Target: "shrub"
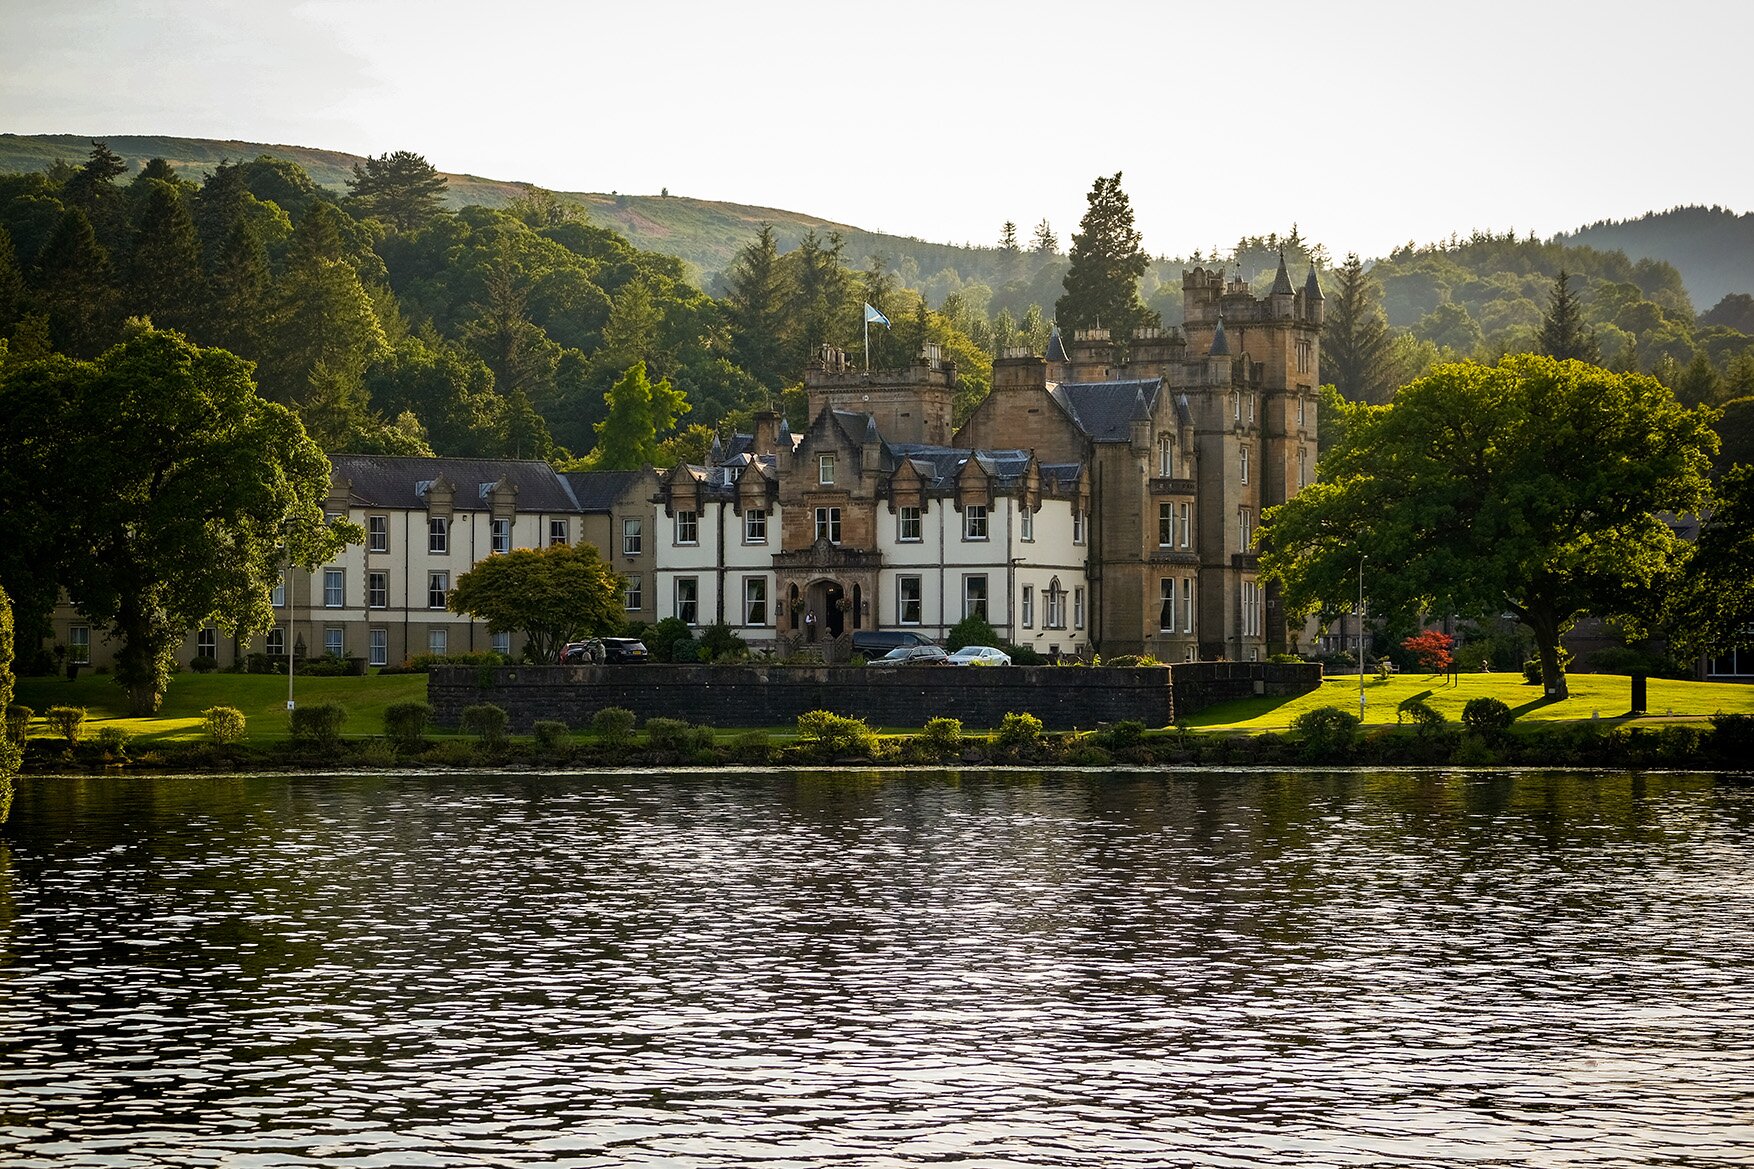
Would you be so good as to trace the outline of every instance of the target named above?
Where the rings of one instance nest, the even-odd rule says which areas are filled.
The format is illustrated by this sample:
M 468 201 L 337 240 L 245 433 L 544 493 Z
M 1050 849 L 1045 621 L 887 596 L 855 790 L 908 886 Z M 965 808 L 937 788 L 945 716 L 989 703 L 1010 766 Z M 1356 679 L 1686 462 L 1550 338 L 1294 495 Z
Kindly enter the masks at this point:
M 25 740 L 28 730 L 28 725 L 35 716 L 34 709 L 20 704 L 12 704 L 7 706 L 5 713 L 5 734 L 11 741 L 21 743 Z
M 651 657 L 658 662 L 694 661 L 694 643 L 690 626 L 678 617 L 667 617 L 656 623 L 649 636 L 644 639 Z M 686 658 L 675 657 L 677 645 L 682 639 L 688 641 Z
M 1745 769 L 1751 766 L 1750 761 L 1754 759 L 1754 715 L 1744 714 L 1727 714 L 1719 712 L 1709 718 L 1713 729 L 1709 745 L 1712 755 L 1721 763 Z
M 1325 706 L 1303 712 L 1292 721 L 1291 728 L 1303 742 L 1305 756 L 1318 759 L 1347 754 L 1355 748 L 1360 738 L 1361 722 L 1359 716 L 1343 708 L 1335 706 Z
M 600 743 L 611 746 L 621 746 L 629 742 L 637 720 L 633 711 L 620 707 L 605 707 L 596 711 L 591 720 L 591 728 Z
M 1533 685 L 1542 685 L 1542 679 L 1540 658 L 1536 656 L 1525 661 L 1522 670 L 1526 684 Z M 1560 669 L 1563 671 L 1568 669 L 1572 660 L 1572 655 L 1564 646 L 1560 646 L 1557 655 Z
M 733 754 L 739 761 L 747 763 L 765 763 L 771 759 L 772 749 L 770 738 L 766 731 L 757 729 L 744 732 L 738 735 L 733 742 L 732 747 Z
M 475 735 L 479 743 L 484 746 L 497 746 L 504 743 L 508 721 L 508 715 L 505 709 L 489 702 L 464 707 L 460 717 L 460 728 L 463 732 Z
M 346 709 L 338 703 L 324 703 L 297 707 L 293 710 L 291 720 L 291 735 L 293 744 L 312 747 L 325 751 L 333 751 L 340 746 L 341 730 L 346 718 Z
M 731 661 L 740 660 L 748 656 L 748 645 L 722 620 L 703 629 L 698 640 L 699 659 L 706 662 Z
M 130 741 L 134 736 L 124 728 L 113 725 L 100 726 L 95 740 L 107 757 L 126 761 Z
M 1024 666 L 1036 666 L 1048 664 L 1048 659 L 1031 647 L 1005 642 L 1000 647 L 1011 657 L 1013 665 Z
M 1163 664 L 1151 654 L 1142 655 L 1121 655 L 1113 657 L 1102 663 L 1106 667 L 1119 668 L 1155 667 Z
M 478 765 L 481 761 L 480 752 L 475 745 L 466 741 L 453 739 L 439 743 L 427 751 L 423 760 L 431 765 L 460 767 L 464 768 Z
M 1460 720 L 1466 729 L 1486 740 L 1492 740 L 1507 731 L 1514 718 L 1514 713 L 1506 703 L 1494 697 L 1482 696 L 1470 700 L 1465 704 Z
M 928 753 L 937 758 L 947 758 L 960 752 L 962 746 L 963 728 L 960 720 L 949 717 L 937 717 L 926 721 L 920 736 L 921 743 Z
M 69 749 L 76 747 L 82 737 L 87 714 L 85 707 L 55 706 L 49 709 L 45 717 L 48 724 L 65 738 Z
M 1397 724 L 1404 718 L 1413 724 L 1421 734 L 1441 728 L 1447 720 L 1443 714 L 1431 706 L 1421 696 L 1414 696 L 1402 701 L 1397 707 Z
M 388 768 L 396 765 L 397 757 L 394 747 L 385 741 L 373 739 L 361 744 L 353 761 L 362 766 L 377 768 Z
M 387 706 L 383 714 L 384 734 L 397 749 L 407 751 L 419 751 L 425 744 L 424 734 L 431 720 L 432 708 L 425 701 L 411 701 Z
M 1004 715 L 996 735 L 996 743 L 1003 748 L 1021 749 L 1033 747 L 1039 742 L 1043 728 L 1041 720 L 1032 714 L 1011 712 Z
M 543 751 L 553 752 L 566 741 L 570 732 L 566 723 L 558 720 L 539 720 L 533 723 L 532 730 L 536 744 Z
M 798 716 L 797 725 L 799 736 L 815 742 L 822 753 L 830 756 L 847 754 L 874 757 L 880 752 L 876 733 L 861 719 L 847 717 L 823 710 L 816 710 Z
M 198 655 L 190 661 L 190 669 L 199 674 L 206 674 L 214 672 L 218 669 L 218 662 L 216 657 L 209 655 Z
M 680 750 L 687 744 L 689 724 L 684 720 L 661 717 L 655 717 L 646 720 L 643 729 L 648 747 L 661 750 Z
M 999 638 L 992 626 L 982 617 L 971 614 L 955 624 L 947 633 L 944 643 L 946 650 L 951 653 L 970 645 L 982 645 L 997 646 Z
M 1143 737 L 1146 728 L 1143 722 L 1135 720 L 1122 720 L 1104 729 L 1100 736 L 1104 746 L 1112 750 L 1131 747 L 1139 743 Z
M 228 706 L 214 706 L 203 711 L 203 727 L 211 742 L 219 746 L 231 745 L 243 740 L 246 730 L 246 717 L 239 709 Z

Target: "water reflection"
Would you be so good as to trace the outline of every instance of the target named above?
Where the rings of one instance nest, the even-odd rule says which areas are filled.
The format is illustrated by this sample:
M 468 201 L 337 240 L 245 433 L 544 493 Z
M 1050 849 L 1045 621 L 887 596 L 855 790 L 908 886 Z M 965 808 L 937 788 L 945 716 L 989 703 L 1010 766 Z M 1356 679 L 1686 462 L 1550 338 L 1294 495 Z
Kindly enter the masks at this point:
M 954 1160 L 977 1165 L 1710 1165 L 1754 1159 L 1748 1085 L 1754 1082 L 1753 791 L 1686 776 L 1200 773 L 1184 775 L 845 774 L 28 781 L 0 852 L 0 1161 L 20 1165 L 882 1165 Z

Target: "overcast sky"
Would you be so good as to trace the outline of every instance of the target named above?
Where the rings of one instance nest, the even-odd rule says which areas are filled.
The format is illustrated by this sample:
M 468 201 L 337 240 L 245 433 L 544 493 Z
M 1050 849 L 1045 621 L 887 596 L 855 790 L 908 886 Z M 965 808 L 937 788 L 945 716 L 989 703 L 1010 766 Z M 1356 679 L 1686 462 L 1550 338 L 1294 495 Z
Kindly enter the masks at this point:
M 1754 156 L 1738 130 L 1749 110 L 1748 51 L 1754 8 L 1740 3 L 1422 3 L 1136 2 L 1121 0 L 837 4 L 749 0 L 744 3 L 316 0 L 0 0 L 0 130 L 18 133 L 157 134 L 293 144 L 365 153 L 412 149 L 440 168 L 570 190 L 681 194 L 802 211 L 865 228 L 947 242 L 993 244 L 1007 218 L 1025 235 L 1045 216 L 1067 243 L 1094 177 L 1121 171 L 1148 251 L 1176 255 L 1298 225 L 1306 238 L 1367 256 L 1480 228 L 1550 233 L 1688 203 L 1754 207 Z

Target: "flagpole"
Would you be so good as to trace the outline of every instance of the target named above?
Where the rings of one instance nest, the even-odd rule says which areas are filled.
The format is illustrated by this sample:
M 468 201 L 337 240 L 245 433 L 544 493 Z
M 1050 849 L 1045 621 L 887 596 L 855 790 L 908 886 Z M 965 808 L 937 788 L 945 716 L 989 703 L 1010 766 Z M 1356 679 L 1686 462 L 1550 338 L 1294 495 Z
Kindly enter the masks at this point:
M 866 311 L 864 325 L 864 368 L 867 373 L 869 370 L 869 313 Z

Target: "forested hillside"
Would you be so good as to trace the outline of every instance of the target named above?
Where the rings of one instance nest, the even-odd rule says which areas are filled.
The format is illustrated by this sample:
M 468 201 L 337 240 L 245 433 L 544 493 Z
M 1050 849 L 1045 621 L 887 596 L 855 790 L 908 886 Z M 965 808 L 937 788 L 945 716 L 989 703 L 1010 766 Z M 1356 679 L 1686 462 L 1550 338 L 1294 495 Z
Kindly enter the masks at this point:
M 14 361 L 54 352 L 90 357 L 116 341 L 127 318 L 139 315 L 250 359 L 267 396 L 297 406 L 311 433 L 329 450 L 524 456 L 604 466 L 651 448 L 664 460 L 704 454 L 714 429 L 743 422 L 754 408 L 778 403 L 802 426 L 801 372 L 818 344 L 861 350 L 864 302 L 877 306 L 894 324 L 871 331 L 873 365 L 898 365 L 933 344 L 960 366 L 963 413 L 987 390 L 993 357 L 1015 346 L 1042 352 L 1071 260 L 1052 226 L 1002 227 L 992 248 L 959 248 L 882 238 L 912 251 L 860 253 L 861 236 L 665 196 L 619 207 L 643 223 L 644 238 L 712 235 L 727 261 L 704 285 L 681 257 L 629 238 L 610 217 L 620 199 L 588 204 L 537 188 L 442 176 L 412 153 L 360 160 L 305 151 L 312 168 L 276 155 L 204 162 L 236 145 L 147 138 L 179 157 L 129 160 L 102 144 L 40 170 L 0 176 L 0 332 Z M 1585 353 L 1613 368 L 1653 372 L 1687 401 L 1721 403 L 1754 395 L 1754 298 L 1738 293 L 1699 313 L 1671 264 L 1592 248 L 1489 234 L 1399 250 L 1374 264 L 1333 258 L 1294 227 L 1185 257 L 1138 257 L 1140 312 L 1171 325 L 1181 321 L 1181 275 L 1190 266 L 1220 267 L 1263 287 L 1282 257 L 1298 275 L 1314 264 L 1329 298 L 1322 376 L 1350 396 L 1380 401 L 1439 361 L 1539 350 L 1561 272 Z M 29 140 L 0 138 L 0 165 L 16 165 Z M 614 442 L 600 443 L 598 427 L 615 410 Z M 659 204 L 678 213 L 663 224 L 643 214 Z M 630 429 L 650 431 L 650 443 L 622 443 Z M 685 231 L 690 208 L 712 209 Z
M 1555 242 L 1623 252 L 1631 258 L 1663 260 L 1680 270 L 1695 304 L 1705 308 L 1733 294 L 1754 294 L 1754 213 L 1738 214 L 1721 207 L 1688 206 L 1650 213 L 1632 220 L 1599 222 L 1555 237 Z

